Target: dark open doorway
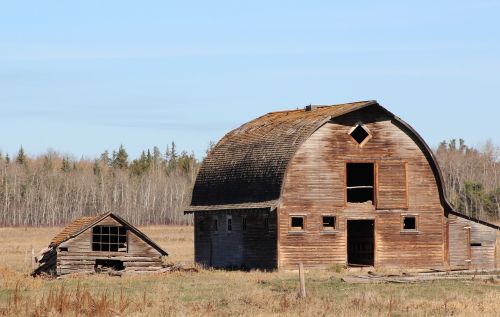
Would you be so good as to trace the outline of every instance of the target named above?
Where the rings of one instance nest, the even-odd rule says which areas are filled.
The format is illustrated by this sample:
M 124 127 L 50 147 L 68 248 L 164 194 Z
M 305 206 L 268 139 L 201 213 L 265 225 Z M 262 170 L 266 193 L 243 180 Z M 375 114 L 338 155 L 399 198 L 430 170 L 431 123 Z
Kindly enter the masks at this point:
M 348 265 L 359 266 L 374 266 L 374 220 L 347 220 L 348 240 Z
M 346 168 L 346 181 L 347 203 L 355 203 L 374 202 L 374 163 L 347 163 Z

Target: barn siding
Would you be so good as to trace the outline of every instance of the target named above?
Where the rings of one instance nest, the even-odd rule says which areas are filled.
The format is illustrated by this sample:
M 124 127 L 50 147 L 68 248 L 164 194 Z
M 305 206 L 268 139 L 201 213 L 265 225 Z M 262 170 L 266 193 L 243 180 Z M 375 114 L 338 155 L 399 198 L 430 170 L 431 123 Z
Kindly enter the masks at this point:
M 57 248 L 57 274 L 62 275 L 72 273 L 94 272 L 96 260 L 100 259 L 117 260 L 122 261 L 125 267 L 125 271 L 148 271 L 160 269 L 162 262 L 160 253 L 130 230 L 127 231 L 128 237 L 127 236 L 128 248 L 127 252 L 100 252 L 92 251 L 92 226 L 77 236 L 62 243 Z M 120 223 L 111 217 L 107 217 L 95 225 L 103 225 L 122 226 Z M 60 251 L 61 247 L 66 247 L 69 251 Z
M 444 261 L 443 209 L 440 201 L 438 188 L 434 174 L 429 163 L 422 150 L 408 134 L 393 122 L 384 112 L 365 111 L 361 110 L 350 114 L 324 125 L 301 145 L 288 167 L 284 182 L 280 204 L 278 209 L 279 229 L 279 266 L 285 268 L 294 268 L 299 261 L 310 267 L 325 267 L 338 263 L 345 264 L 347 260 L 347 219 L 375 219 L 375 265 L 387 267 L 443 267 Z M 405 162 L 407 167 L 408 190 L 406 199 L 401 198 L 402 190 L 397 200 L 385 202 L 380 201 L 379 206 L 386 208 L 402 207 L 406 202 L 409 208 L 397 209 L 377 209 L 372 204 L 350 204 L 345 207 L 344 176 L 345 161 L 391 162 Z M 363 122 L 373 136 L 363 147 L 359 147 L 347 133 L 357 122 Z M 288 228 L 290 215 L 296 213 L 307 214 L 307 227 L 305 234 L 290 234 Z M 418 215 L 418 234 L 401 234 L 401 215 L 407 213 Z M 322 214 L 333 214 L 337 216 L 338 226 L 337 233 L 328 235 L 321 233 Z M 379 199 L 390 199 L 391 196 L 381 194 Z M 387 172 L 397 172 L 403 169 L 393 170 L 386 168 Z M 400 183 L 403 177 L 393 178 Z M 391 185 L 386 184 L 386 188 L 391 189 Z
M 451 267 L 460 267 L 474 269 L 480 268 L 485 269 L 495 269 L 496 236 L 497 234 L 495 229 L 486 226 L 454 215 L 449 215 L 449 232 L 450 236 L 449 243 L 449 262 Z M 481 246 L 473 246 L 470 244 L 481 244 Z
M 276 216 L 275 212 L 268 213 L 260 211 L 221 211 L 219 212 L 195 213 L 195 261 L 205 266 L 220 267 L 251 268 L 274 269 L 277 265 Z M 227 215 L 232 215 L 232 231 L 228 233 L 226 224 Z M 218 221 L 218 231 L 213 230 L 212 223 L 214 216 Z M 244 216 L 246 219 L 246 230 L 242 230 L 242 220 Z M 268 230 L 264 226 L 264 218 L 268 216 Z M 203 231 L 200 227 L 201 220 L 203 223 Z

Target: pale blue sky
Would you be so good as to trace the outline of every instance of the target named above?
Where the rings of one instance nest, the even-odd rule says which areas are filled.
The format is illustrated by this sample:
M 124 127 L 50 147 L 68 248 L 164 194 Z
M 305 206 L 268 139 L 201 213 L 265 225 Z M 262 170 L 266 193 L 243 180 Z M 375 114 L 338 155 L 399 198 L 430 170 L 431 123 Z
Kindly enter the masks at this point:
M 497 100 L 500 84 L 500 1 L 346 1 L 342 4 L 331 1 L 254 1 L 248 2 L 222 1 L 99 1 L 3 1 L 0 5 L 0 150 L 14 154 L 21 143 L 30 154 L 38 154 L 49 148 L 65 153 L 95 157 L 105 149 L 114 149 L 123 143 L 133 157 L 143 149 L 157 145 L 162 149 L 173 140 L 183 149 L 202 155 L 210 140 L 218 141 L 226 132 L 254 118 L 270 111 L 302 107 L 308 104 L 331 104 L 361 100 L 375 99 L 415 127 L 431 146 L 436 146 L 440 140 L 461 137 L 474 146 L 490 138 L 500 145 L 500 104 Z

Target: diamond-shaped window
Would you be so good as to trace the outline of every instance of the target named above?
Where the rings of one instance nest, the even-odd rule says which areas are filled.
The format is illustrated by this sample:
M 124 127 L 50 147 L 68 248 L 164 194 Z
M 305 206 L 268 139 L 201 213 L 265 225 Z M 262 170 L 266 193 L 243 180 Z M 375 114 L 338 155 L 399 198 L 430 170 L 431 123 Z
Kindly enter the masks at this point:
M 371 136 L 367 129 L 364 126 L 360 124 L 359 124 L 348 134 L 360 145 L 364 144 Z

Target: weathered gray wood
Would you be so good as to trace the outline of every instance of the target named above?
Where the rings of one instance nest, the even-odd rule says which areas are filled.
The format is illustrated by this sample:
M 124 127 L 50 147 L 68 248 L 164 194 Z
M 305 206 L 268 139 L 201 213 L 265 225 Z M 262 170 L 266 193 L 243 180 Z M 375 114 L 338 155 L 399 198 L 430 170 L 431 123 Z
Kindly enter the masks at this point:
M 305 277 L 304 268 L 302 263 L 300 263 L 299 266 L 299 282 L 300 286 L 299 297 L 302 298 L 306 298 L 306 294 Z

